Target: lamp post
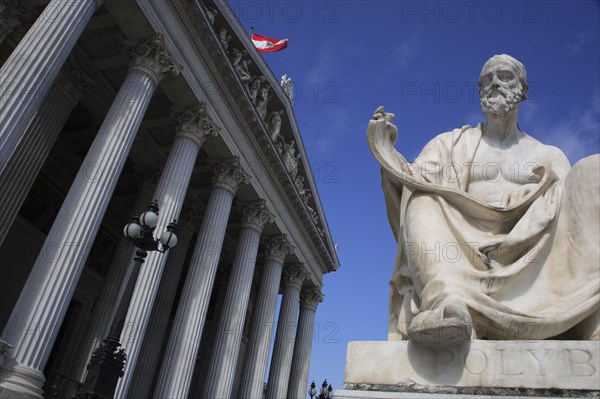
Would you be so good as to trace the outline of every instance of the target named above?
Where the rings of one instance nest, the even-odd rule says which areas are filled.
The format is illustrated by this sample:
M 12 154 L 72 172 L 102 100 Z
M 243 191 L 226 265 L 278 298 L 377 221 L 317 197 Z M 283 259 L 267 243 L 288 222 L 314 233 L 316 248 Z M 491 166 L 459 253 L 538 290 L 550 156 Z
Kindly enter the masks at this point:
M 113 398 L 117 382 L 123 374 L 126 358 L 126 354 L 119 341 L 123 328 L 125 319 L 140 268 L 149 252 L 156 251 L 163 253 L 177 244 L 177 238 L 175 231 L 175 222 L 170 223 L 165 231 L 160 235 L 160 239 L 155 239 L 153 233 L 158 221 L 159 208 L 155 201 L 148 205 L 147 210 L 138 216 L 134 216 L 130 222 L 124 227 L 123 232 L 129 243 L 136 247 L 133 268 L 120 301 L 107 338 L 93 352 L 87 367 L 87 374 L 84 382 L 77 395 L 77 399 L 109 399 Z
M 327 380 L 325 379 L 321 387 L 320 392 L 318 396 L 316 396 L 316 385 L 314 381 L 311 384 L 308 393 L 311 399 L 315 398 L 318 399 L 332 399 L 334 398 L 332 385 L 327 383 Z

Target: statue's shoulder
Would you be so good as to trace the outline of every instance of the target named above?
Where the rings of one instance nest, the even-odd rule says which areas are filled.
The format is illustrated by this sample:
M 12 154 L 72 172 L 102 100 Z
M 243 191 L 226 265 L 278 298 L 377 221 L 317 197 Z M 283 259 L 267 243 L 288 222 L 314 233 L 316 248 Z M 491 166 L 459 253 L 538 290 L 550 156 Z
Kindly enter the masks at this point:
M 520 131 L 524 134 L 524 139 L 532 145 L 534 145 L 538 150 L 543 151 L 547 154 L 562 158 L 567 158 L 564 152 L 560 148 L 553 145 L 544 143 L 531 135 L 523 131 Z
M 448 145 L 452 145 L 457 141 L 467 137 L 474 137 L 476 138 L 481 136 L 481 124 L 474 126 L 469 125 L 465 125 L 459 128 L 456 128 L 450 131 L 444 132 L 436 136 L 431 140 L 432 142 L 437 141 L 442 144 Z
M 525 141 L 529 143 L 532 152 L 535 152 L 539 157 L 541 162 L 552 165 L 555 172 L 562 178 L 567 174 L 571 167 L 571 163 L 565 153 L 559 148 L 553 145 L 543 143 L 534 137 L 522 131 Z

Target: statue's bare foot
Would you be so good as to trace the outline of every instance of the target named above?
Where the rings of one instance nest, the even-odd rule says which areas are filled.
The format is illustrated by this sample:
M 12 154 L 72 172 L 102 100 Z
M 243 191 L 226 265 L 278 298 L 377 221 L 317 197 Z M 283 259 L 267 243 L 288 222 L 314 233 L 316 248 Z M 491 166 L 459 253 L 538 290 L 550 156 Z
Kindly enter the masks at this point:
M 442 303 L 435 309 L 422 312 L 415 317 L 408 329 L 408 335 L 410 339 L 427 346 L 437 347 L 446 346 L 457 345 L 469 340 L 471 336 L 472 328 L 472 320 L 467 308 L 462 302 L 456 301 L 447 301 Z

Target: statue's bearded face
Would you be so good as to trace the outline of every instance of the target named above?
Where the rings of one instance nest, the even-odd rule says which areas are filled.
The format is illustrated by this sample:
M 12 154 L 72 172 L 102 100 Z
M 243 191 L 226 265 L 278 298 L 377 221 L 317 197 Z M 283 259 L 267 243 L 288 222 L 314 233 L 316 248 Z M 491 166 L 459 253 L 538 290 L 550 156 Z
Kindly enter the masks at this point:
M 494 63 L 485 68 L 481 75 L 479 84 L 480 90 L 480 101 L 483 113 L 490 116 L 495 119 L 503 119 L 510 113 L 523 98 L 522 86 L 517 73 L 511 66 L 504 63 Z

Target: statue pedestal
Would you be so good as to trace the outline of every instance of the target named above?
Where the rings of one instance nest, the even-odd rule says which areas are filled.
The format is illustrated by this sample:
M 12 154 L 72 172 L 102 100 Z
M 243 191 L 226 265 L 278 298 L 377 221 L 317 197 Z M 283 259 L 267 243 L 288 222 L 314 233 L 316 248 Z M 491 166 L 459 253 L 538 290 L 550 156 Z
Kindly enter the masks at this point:
M 467 398 L 491 396 L 516 397 L 525 395 L 529 397 L 596 397 L 600 392 L 600 341 L 488 341 L 476 340 L 454 347 L 432 349 L 411 342 L 391 341 L 350 342 L 348 346 L 345 374 L 345 389 L 336 391 L 335 398 L 371 398 L 375 399 L 463 397 Z

